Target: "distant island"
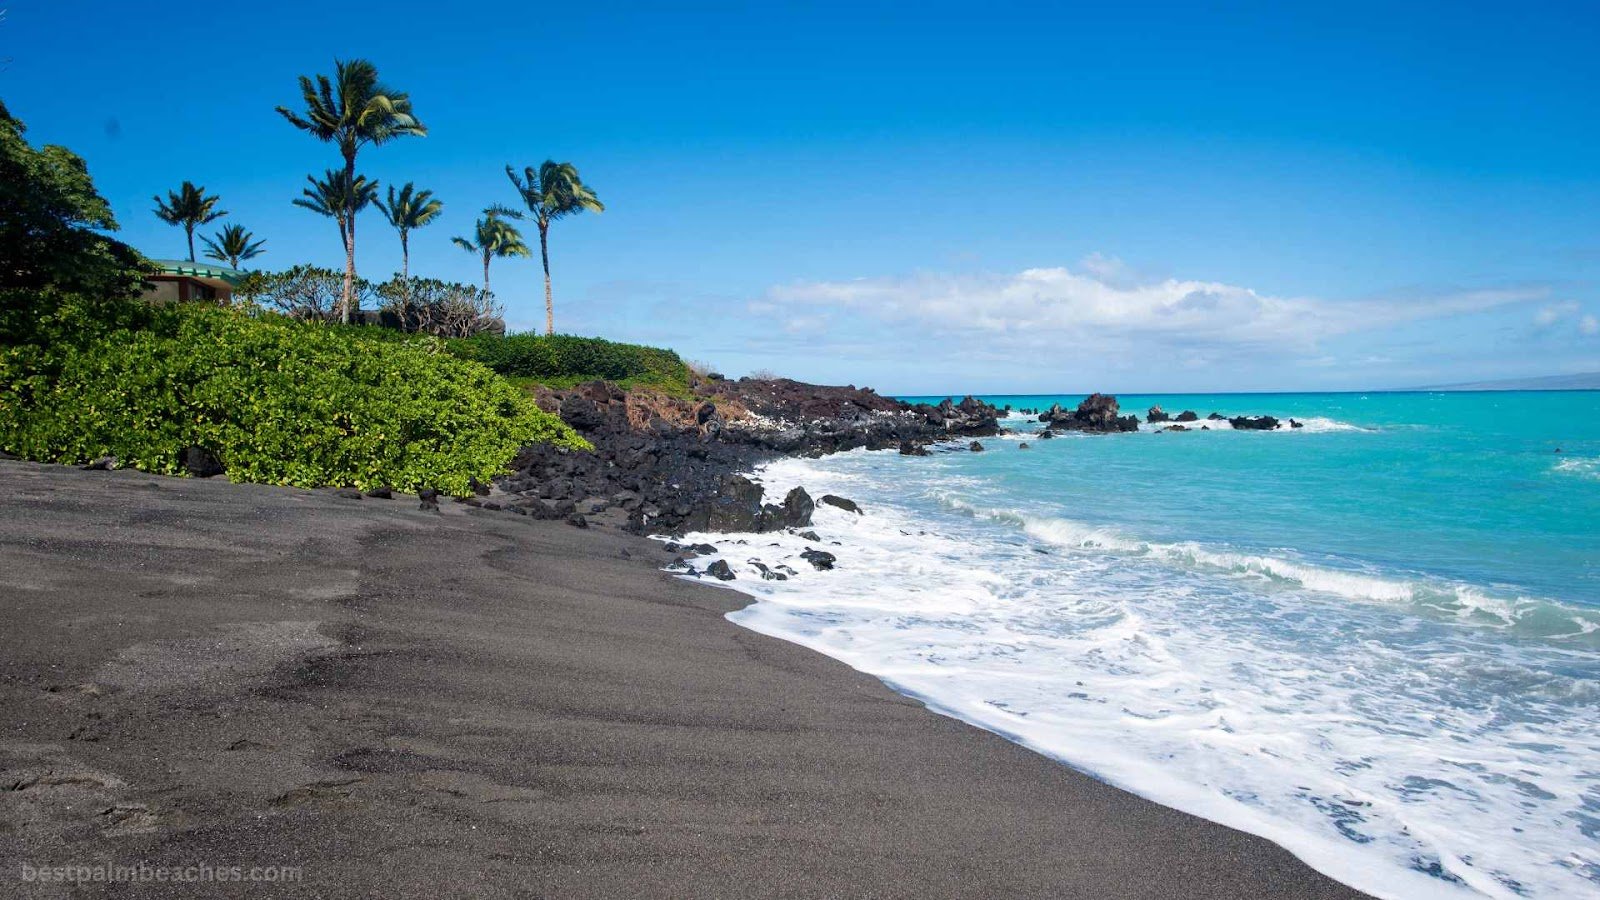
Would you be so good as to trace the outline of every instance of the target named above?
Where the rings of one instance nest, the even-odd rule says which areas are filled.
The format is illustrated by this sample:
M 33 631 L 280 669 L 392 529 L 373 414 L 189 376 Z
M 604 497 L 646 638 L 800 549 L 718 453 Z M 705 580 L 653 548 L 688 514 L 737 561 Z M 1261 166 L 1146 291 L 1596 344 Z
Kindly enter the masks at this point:
M 1514 391 L 1537 390 L 1600 390 L 1600 372 L 1510 379 L 1416 387 L 1410 390 L 1449 391 Z

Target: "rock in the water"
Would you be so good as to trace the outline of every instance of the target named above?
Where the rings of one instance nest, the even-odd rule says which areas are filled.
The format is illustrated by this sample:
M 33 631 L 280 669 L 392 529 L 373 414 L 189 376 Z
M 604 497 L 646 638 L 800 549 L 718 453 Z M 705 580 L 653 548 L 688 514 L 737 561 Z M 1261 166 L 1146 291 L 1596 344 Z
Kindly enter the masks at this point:
M 1025 450 L 1030 449 L 1030 444 L 1026 442 L 1020 442 L 1018 449 L 1021 450 Z
M 978 441 L 972 441 L 969 445 L 968 449 L 972 452 L 982 452 L 986 448 Z
M 1149 423 L 1157 423 L 1169 421 L 1171 417 L 1158 405 L 1150 407 L 1147 412 L 1146 421 Z
M 1304 423 L 1302 423 L 1293 418 L 1289 418 L 1289 424 L 1292 429 L 1296 429 L 1305 428 Z
M 816 570 L 832 570 L 837 558 L 832 554 L 825 551 L 813 549 L 808 549 L 801 552 L 801 557 L 811 564 Z
M 181 454 L 182 466 L 189 476 L 199 478 L 209 478 L 224 473 L 224 467 L 216 454 L 208 448 L 198 445 L 190 445 L 183 448 Z
M 1279 420 L 1271 416 L 1239 416 L 1228 419 L 1231 426 L 1236 430 L 1275 430 L 1279 424 Z
M 1193 422 L 1198 420 L 1199 418 L 1195 412 L 1191 410 L 1184 410 L 1178 414 L 1175 420 L 1179 422 Z
M 798 536 L 805 540 L 813 542 L 820 542 L 821 540 L 820 536 L 813 530 L 798 532 L 797 536 Z
M 706 573 L 720 580 L 724 581 L 735 580 L 736 577 L 727 562 L 719 559 L 706 568 Z
M 1044 430 L 1039 435 L 1039 439 L 1043 440 L 1048 439 L 1052 439 L 1056 436 L 1048 430 Z
M 1180 424 L 1173 424 L 1162 430 L 1163 431 L 1186 432 L 1190 430 L 1188 426 Z
M 835 495 L 829 494 L 820 498 L 820 502 L 850 512 L 861 514 L 862 512 L 859 506 L 855 501 Z
M 105 455 L 100 457 L 81 467 L 85 471 L 108 471 L 115 470 L 121 467 L 120 462 L 116 456 Z
M 900 455 L 915 456 L 928 456 L 928 451 L 924 446 L 910 441 L 902 441 L 899 446 L 899 451 Z
M 785 497 L 783 508 L 785 516 L 783 527 L 801 527 L 810 525 L 815 508 L 815 503 L 803 487 L 796 486 Z
M 1226 419 L 1226 417 L 1216 412 L 1211 412 L 1206 418 L 1210 421 L 1221 421 Z
M 773 580 L 784 581 L 788 579 L 788 575 L 782 572 L 777 571 L 767 566 L 763 563 L 757 560 L 749 560 L 749 563 L 757 569 L 761 574 L 764 580 Z
M 1045 423 L 1049 429 L 1073 430 L 1094 433 L 1108 433 L 1137 431 L 1138 419 L 1135 415 L 1121 416 L 1117 400 L 1114 396 L 1095 393 L 1090 395 L 1071 412 L 1064 411 L 1058 403 L 1040 417 L 1040 421 Z

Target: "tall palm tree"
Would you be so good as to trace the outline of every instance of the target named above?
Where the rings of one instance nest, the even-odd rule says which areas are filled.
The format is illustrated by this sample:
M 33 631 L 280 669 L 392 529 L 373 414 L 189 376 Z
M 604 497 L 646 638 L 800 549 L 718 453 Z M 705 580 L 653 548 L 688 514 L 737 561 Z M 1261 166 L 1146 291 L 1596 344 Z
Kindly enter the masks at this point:
M 241 225 L 234 224 L 226 226 L 216 234 L 216 239 L 201 237 L 207 248 L 205 255 L 210 259 L 226 262 L 233 268 L 237 270 L 241 261 L 251 259 L 260 254 L 265 240 L 255 240 L 254 235 Z
M 553 221 L 588 210 L 601 213 L 605 208 L 590 188 L 583 183 L 576 168 L 570 162 L 559 163 L 547 160 L 537 170 L 527 166 L 520 178 L 510 164 L 506 168 L 507 175 L 522 198 L 537 225 L 543 266 L 547 319 L 547 334 L 553 334 L 553 304 L 548 249 L 548 230 Z
M 308 175 L 307 180 L 312 186 L 302 191 L 303 196 L 294 200 L 294 204 L 335 220 L 346 252 L 347 266 L 344 290 L 341 301 L 341 322 L 349 324 L 353 305 L 355 223 L 356 215 L 377 199 L 378 182 L 362 176 L 352 176 L 339 170 L 327 170 L 322 181 Z
M 484 293 L 490 294 L 490 262 L 495 257 L 530 256 L 531 252 L 519 231 L 505 218 L 516 215 L 515 211 L 496 206 L 484 210 L 484 216 L 476 222 L 473 238 L 453 237 L 452 242 L 469 252 L 481 254 L 484 277 Z
M 177 192 L 169 191 L 165 201 L 158 195 L 152 196 L 158 206 L 153 210 L 159 219 L 169 224 L 183 227 L 187 237 L 189 261 L 195 262 L 194 232 L 197 227 L 208 224 L 226 215 L 226 211 L 215 208 L 221 199 L 217 195 L 206 196 L 204 187 L 198 186 L 189 181 L 184 181 Z
M 301 114 L 280 105 L 276 110 L 291 124 L 322 141 L 337 144 L 344 163 L 343 177 L 347 183 L 354 184 L 357 153 L 364 144 L 380 145 L 395 138 L 409 135 L 426 136 L 427 130 L 414 116 L 408 95 L 393 90 L 379 81 L 375 65 L 363 58 L 345 61 L 335 60 L 335 76 L 298 77 L 305 109 Z M 352 305 L 355 274 L 353 225 L 356 209 L 348 208 L 346 218 L 350 225 L 346 238 L 346 268 L 342 304 L 347 315 Z
M 442 210 L 442 202 L 434 198 L 431 190 L 415 191 L 413 183 L 408 182 L 397 192 L 392 185 L 388 188 L 387 202 L 380 200 L 377 204 L 387 220 L 398 232 L 402 248 L 402 278 L 409 280 L 409 261 L 408 238 L 409 231 L 428 225 L 436 219 Z

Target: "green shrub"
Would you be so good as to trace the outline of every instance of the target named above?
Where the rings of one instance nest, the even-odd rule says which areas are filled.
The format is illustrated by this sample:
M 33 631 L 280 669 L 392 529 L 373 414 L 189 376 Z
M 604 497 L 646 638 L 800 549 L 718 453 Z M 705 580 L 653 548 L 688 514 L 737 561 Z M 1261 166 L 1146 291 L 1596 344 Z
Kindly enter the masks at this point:
M 589 445 L 555 417 L 539 410 L 525 394 L 481 365 L 438 352 L 438 341 L 372 341 L 357 332 L 216 308 L 176 306 L 159 310 L 146 329 L 108 331 L 75 345 L 26 345 L 0 350 L 0 447 L 29 459 L 73 464 L 109 454 L 146 471 L 178 474 L 183 447 L 197 443 L 219 454 L 232 480 L 304 486 L 347 485 L 368 488 L 386 484 L 405 491 L 427 486 L 459 495 L 503 470 L 521 446 L 538 440 L 581 449 Z
M 566 335 L 542 335 L 523 333 L 508 335 L 484 334 L 450 343 L 451 351 L 457 355 L 483 363 L 501 375 L 559 386 L 586 380 L 601 379 L 625 383 L 651 384 L 670 389 L 686 389 L 691 374 L 683 360 L 672 350 Z

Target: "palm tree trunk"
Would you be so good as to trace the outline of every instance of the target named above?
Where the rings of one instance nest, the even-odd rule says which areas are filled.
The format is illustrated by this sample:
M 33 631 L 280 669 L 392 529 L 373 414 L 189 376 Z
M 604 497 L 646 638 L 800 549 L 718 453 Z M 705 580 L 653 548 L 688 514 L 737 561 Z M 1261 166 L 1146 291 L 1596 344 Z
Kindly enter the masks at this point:
M 343 290 L 343 323 L 349 325 L 353 296 L 353 286 L 355 271 L 354 255 L 355 247 L 355 220 L 354 197 L 347 197 L 346 215 L 347 219 L 346 244 L 346 269 Z M 355 153 L 352 149 L 344 153 L 346 184 L 353 185 L 355 169 Z
M 352 214 L 346 228 L 346 268 L 343 288 L 342 313 L 342 323 L 348 325 L 351 321 L 354 273 L 355 223 Z
M 553 335 L 553 300 L 547 242 L 548 228 L 548 223 L 542 222 L 539 225 L 539 230 L 544 279 L 547 319 L 546 335 Z
M 484 291 L 487 295 L 490 291 L 490 276 L 489 278 L 491 257 L 490 253 L 486 251 L 483 255 L 484 285 Z
M 196 261 L 193 239 L 193 226 L 186 226 L 186 232 L 188 247 L 188 258 L 191 263 Z
M 409 266 L 408 235 L 405 230 L 400 230 L 400 238 L 402 246 L 402 276 L 403 282 L 409 284 Z

